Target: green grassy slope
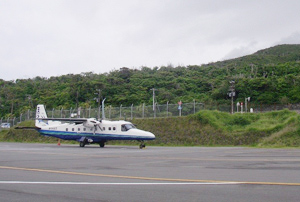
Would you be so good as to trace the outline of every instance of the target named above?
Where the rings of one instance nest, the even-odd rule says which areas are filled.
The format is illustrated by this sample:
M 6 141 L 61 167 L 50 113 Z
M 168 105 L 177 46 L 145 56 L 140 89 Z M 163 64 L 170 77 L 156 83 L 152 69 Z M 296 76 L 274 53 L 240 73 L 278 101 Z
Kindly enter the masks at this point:
M 225 146 L 234 145 L 257 146 L 277 146 L 300 147 L 300 131 L 299 124 L 300 116 L 295 112 L 285 110 L 272 112 L 255 114 L 241 114 L 237 113 L 232 115 L 227 113 L 215 111 L 202 111 L 195 115 L 189 117 L 147 120 L 134 120 L 134 123 L 138 124 L 139 127 L 152 132 L 156 135 L 157 139 L 152 144 L 165 145 L 185 145 L 194 146 L 198 145 L 213 146 L 220 145 Z

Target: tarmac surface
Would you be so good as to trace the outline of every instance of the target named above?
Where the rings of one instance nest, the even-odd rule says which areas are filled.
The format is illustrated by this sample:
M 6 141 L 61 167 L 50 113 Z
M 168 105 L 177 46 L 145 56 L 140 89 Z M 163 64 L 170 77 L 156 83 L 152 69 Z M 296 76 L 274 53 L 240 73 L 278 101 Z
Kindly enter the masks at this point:
M 91 145 L 81 148 L 77 145 L 36 144 L 14 143 L 0 143 L 0 202 L 25 201 L 106 201 L 170 201 L 174 202 L 181 201 L 294 201 L 300 200 L 300 149 L 261 149 L 234 147 L 149 147 L 141 150 L 137 146 L 120 146 L 106 145 L 103 149 L 96 145 Z

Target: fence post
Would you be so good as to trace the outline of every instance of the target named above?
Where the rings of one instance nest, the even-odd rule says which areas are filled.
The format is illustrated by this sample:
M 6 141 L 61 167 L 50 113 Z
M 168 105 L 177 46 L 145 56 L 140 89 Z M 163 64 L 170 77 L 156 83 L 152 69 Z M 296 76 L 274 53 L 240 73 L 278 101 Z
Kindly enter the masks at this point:
M 133 103 L 131 106 L 131 121 L 133 118 Z
M 142 108 L 142 118 L 144 118 L 145 113 L 144 109 L 145 111 L 145 103 L 143 103 Z
M 156 104 L 158 103 L 154 103 L 153 107 L 154 111 L 154 118 L 156 118 Z
M 169 101 L 167 101 L 167 117 L 169 117 Z
M 262 103 L 260 103 L 260 111 L 262 114 Z
M 120 118 L 122 117 L 122 113 L 121 115 L 122 111 L 121 108 L 122 110 L 122 103 L 120 106 Z
M 169 101 L 167 101 L 167 116 L 168 118 L 169 106 Z
M 196 106 L 195 99 L 193 100 L 194 108 L 194 115 L 196 111 L 196 108 L 195 110 Z
M 111 110 L 112 106 L 110 104 L 109 109 L 109 119 L 111 119 Z

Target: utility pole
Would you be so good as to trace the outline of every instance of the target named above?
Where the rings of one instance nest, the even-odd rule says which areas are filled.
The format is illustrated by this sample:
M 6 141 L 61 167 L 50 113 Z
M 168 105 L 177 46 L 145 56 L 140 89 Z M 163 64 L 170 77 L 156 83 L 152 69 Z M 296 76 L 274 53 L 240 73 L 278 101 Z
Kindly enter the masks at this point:
M 231 80 L 233 81 L 228 82 L 230 83 L 229 93 L 228 94 L 230 98 L 231 96 L 231 114 L 233 114 L 234 109 L 233 102 L 233 98 L 235 95 L 235 81 Z
M 151 89 L 149 89 L 153 91 L 153 107 L 154 115 L 154 119 L 156 116 L 156 112 L 155 99 L 155 91 L 157 91 L 157 89 L 153 88 Z

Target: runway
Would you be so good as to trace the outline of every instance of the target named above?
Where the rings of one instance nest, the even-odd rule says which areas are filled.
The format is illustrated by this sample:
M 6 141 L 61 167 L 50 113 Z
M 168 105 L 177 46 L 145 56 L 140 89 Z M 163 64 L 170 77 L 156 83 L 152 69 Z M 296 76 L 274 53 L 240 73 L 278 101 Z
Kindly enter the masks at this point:
M 104 149 L 96 145 L 91 145 L 81 148 L 77 145 L 35 144 L 13 143 L 0 143 L 0 201 L 144 201 L 273 201 L 299 201 L 300 195 L 300 149 L 259 149 L 235 147 L 148 147 L 142 150 L 135 146 L 119 146 L 107 145 Z

